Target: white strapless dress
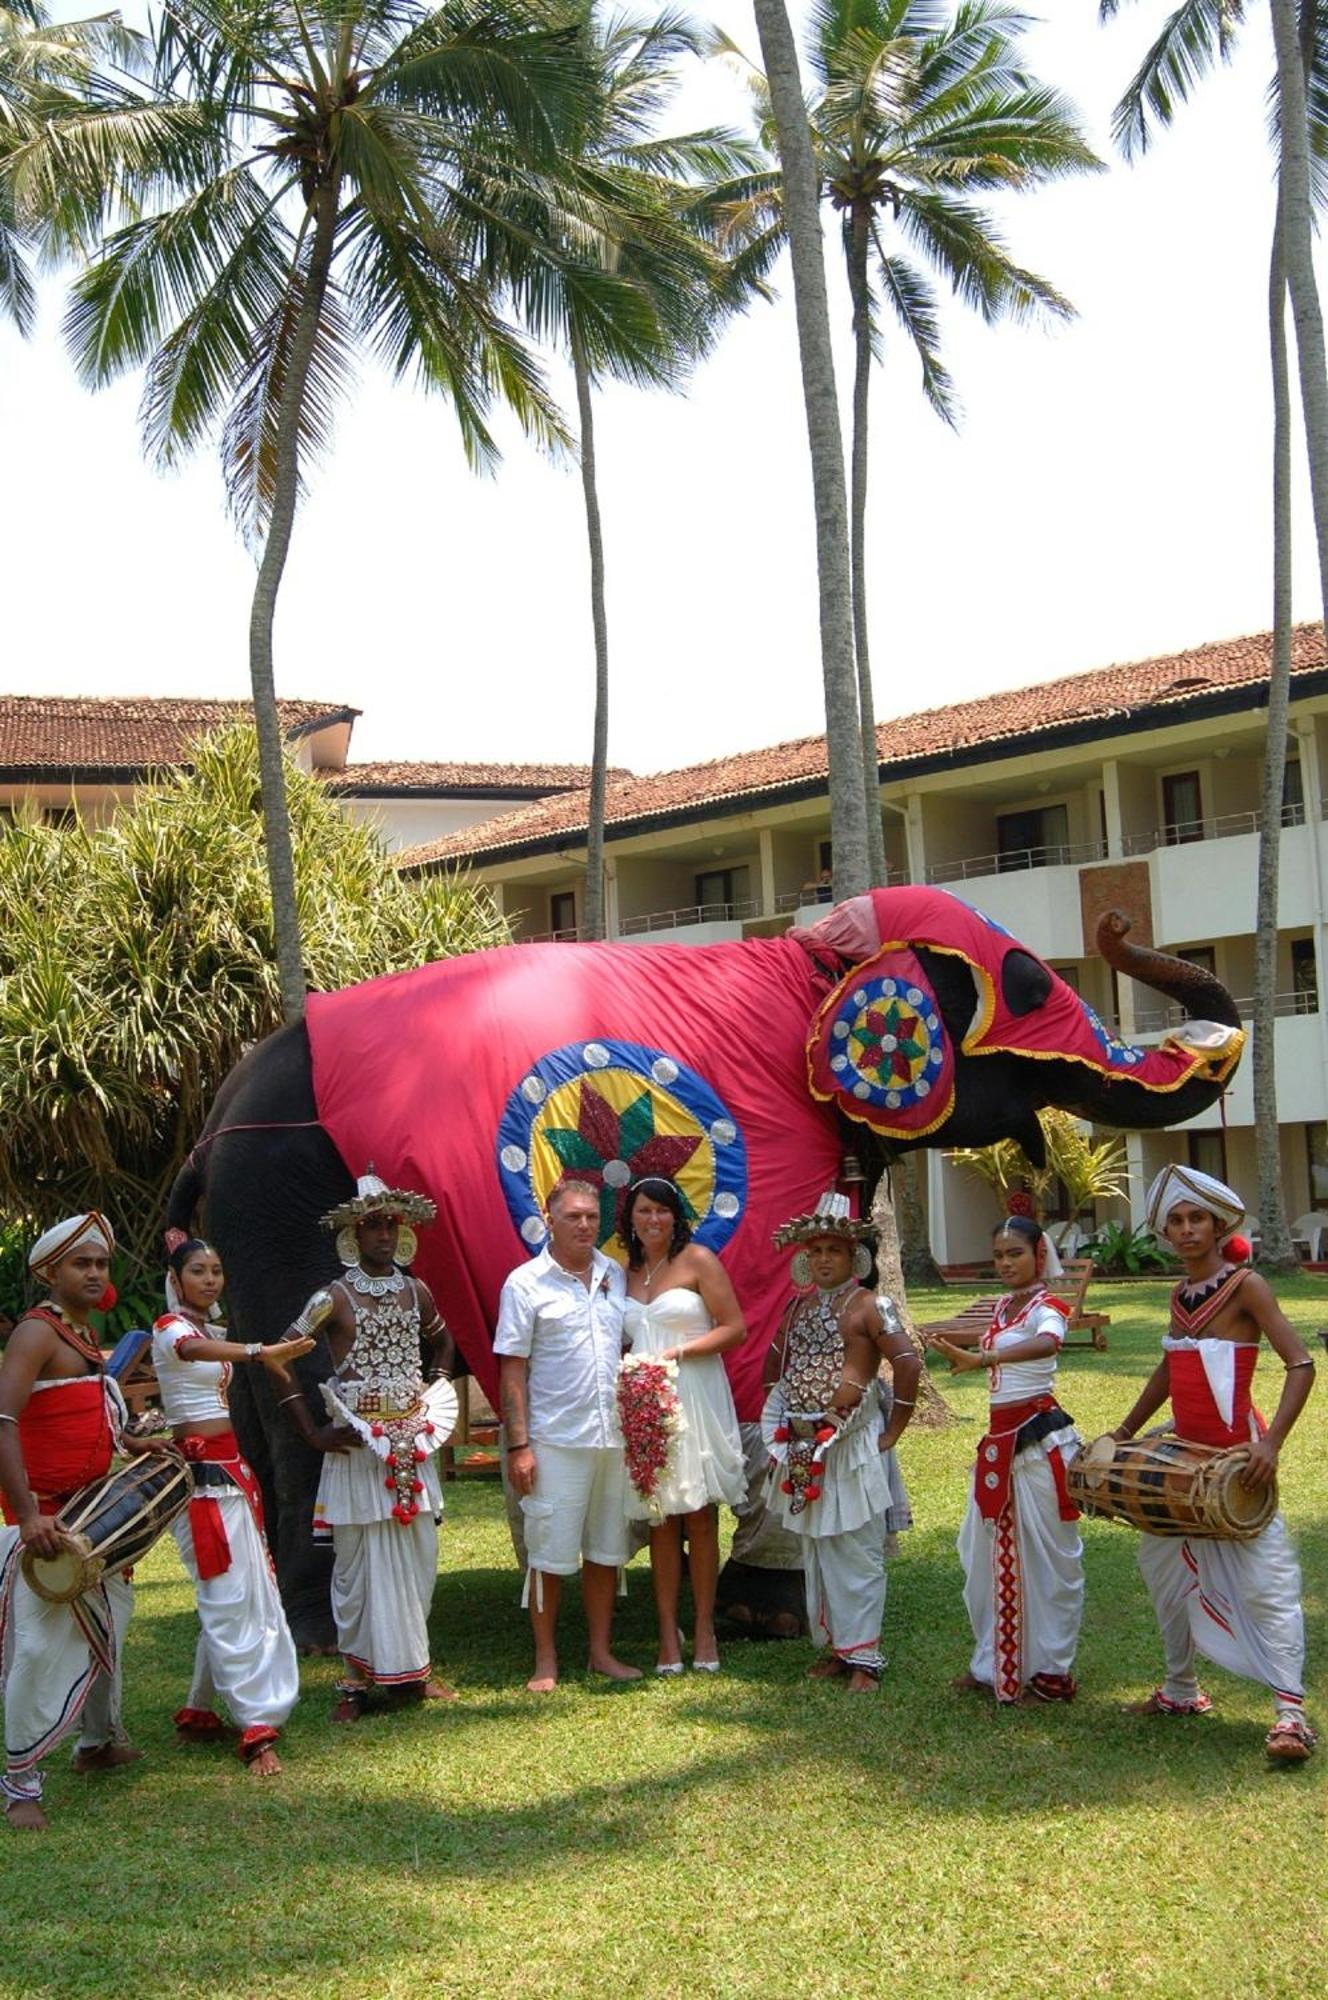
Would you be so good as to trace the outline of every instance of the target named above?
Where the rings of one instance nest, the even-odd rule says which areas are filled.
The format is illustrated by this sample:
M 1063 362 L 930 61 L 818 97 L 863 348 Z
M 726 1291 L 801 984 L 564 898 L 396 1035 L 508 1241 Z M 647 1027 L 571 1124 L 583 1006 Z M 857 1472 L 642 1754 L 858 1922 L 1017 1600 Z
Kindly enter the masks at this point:
M 715 1503 L 740 1504 L 746 1495 L 746 1479 L 738 1423 L 728 1378 L 720 1354 L 710 1354 L 678 1362 L 677 1389 L 687 1427 L 676 1440 L 674 1468 L 658 1489 L 656 1504 L 668 1515 L 686 1514 Z M 701 1296 L 688 1288 L 670 1288 L 649 1304 L 628 1299 L 624 1325 L 632 1353 L 652 1355 L 689 1344 L 709 1331 L 713 1322 Z M 628 1518 L 646 1520 L 650 1512 L 628 1483 Z

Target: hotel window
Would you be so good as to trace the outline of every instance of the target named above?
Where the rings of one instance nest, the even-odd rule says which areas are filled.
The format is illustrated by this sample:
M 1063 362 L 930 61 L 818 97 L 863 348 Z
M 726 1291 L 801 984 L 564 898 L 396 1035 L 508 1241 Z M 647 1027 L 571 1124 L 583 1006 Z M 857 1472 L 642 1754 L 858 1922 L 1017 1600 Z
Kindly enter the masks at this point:
M 1292 989 L 1296 1002 L 1296 1013 L 1312 1013 L 1317 1011 L 1319 1005 L 1315 945 L 1312 937 L 1291 939 L 1290 948 Z
M 1069 858 L 1069 830 L 1067 805 L 1059 805 L 1026 809 L 997 816 L 997 872 L 1010 872 L 1038 867 L 1064 864 Z
M 1162 780 L 1164 835 L 1167 844 L 1181 844 L 1200 840 L 1204 837 L 1200 780 L 1197 770 L 1165 775 Z
M 749 893 L 749 869 L 746 865 L 733 868 L 710 870 L 696 874 L 694 881 L 694 901 L 704 914 L 712 917 L 727 916 L 735 905 L 746 900 Z
M 1305 820 L 1302 766 L 1298 759 L 1289 759 L 1285 766 L 1282 801 L 1282 824 L 1287 825 L 1303 825 Z
M 1191 1131 L 1187 1134 L 1188 1160 L 1192 1168 L 1224 1182 L 1227 1178 L 1225 1134 L 1220 1130 Z
M 576 891 L 570 890 L 551 894 L 549 900 L 550 928 L 555 937 L 575 940 L 577 931 Z

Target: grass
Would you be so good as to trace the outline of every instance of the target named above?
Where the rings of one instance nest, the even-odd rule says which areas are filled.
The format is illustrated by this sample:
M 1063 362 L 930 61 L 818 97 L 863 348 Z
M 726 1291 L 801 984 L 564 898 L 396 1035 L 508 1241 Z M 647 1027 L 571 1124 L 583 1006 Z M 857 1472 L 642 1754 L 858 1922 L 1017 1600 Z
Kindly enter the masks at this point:
M 906 1437 L 903 1454 L 918 1522 L 890 1573 L 887 1681 L 876 1700 L 807 1683 L 808 1645 L 728 1645 L 722 1675 L 614 1689 L 579 1675 L 585 1632 L 571 1600 L 565 1618 L 566 1681 L 551 1698 L 524 1695 L 529 1645 L 498 1490 L 485 1482 L 450 1486 L 434 1618 L 436 1655 L 462 1691 L 456 1704 L 329 1727 L 335 1663 L 312 1662 L 283 1745 L 287 1775 L 263 1785 L 215 1748 L 177 1749 L 168 1717 L 185 1696 L 195 1627 L 191 1598 L 169 1542 L 144 1564 L 126 1664 L 126 1719 L 148 1759 L 118 1778 L 76 1781 L 58 1754 L 48 1769 L 49 1835 L 0 1844 L 0 1996 L 423 1996 L 628 1996 L 1055 1995 L 1279 1996 L 1323 1990 L 1322 1769 L 1270 1770 L 1260 1752 L 1269 1706 L 1260 1688 L 1205 1670 L 1217 1714 L 1174 1724 L 1120 1713 L 1159 1678 L 1159 1647 L 1128 1529 L 1085 1523 L 1088 1597 L 1076 1705 L 1004 1712 L 948 1689 L 969 1650 L 954 1543 L 983 1406 L 981 1386 L 967 1377 L 944 1386 L 963 1423 Z M 1167 1287 L 1150 1283 L 1102 1292 L 1113 1319 L 1108 1353 L 1073 1352 L 1062 1362 L 1061 1397 L 1089 1436 L 1120 1419 L 1155 1358 Z M 1282 1496 L 1304 1563 L 1312 1669 L 1322 1661 L 1327 1533 L 1323 1488 L 1324 1391 L 1283 1454 Z M 619 1649 L 645 1666 L 654 1656 L 648 1575 L 638 1559 L 618 1624 Z M 1308 1336 L 1328 1314 L 1323 1284 L 1299 1279 L 1279 1288 L 1290 1315 Z M 1265 1358 L 1255 1393 L 1271 1408 L 1283 1377 Z M 918 1294 L 919 1317 L 945 1305 Z

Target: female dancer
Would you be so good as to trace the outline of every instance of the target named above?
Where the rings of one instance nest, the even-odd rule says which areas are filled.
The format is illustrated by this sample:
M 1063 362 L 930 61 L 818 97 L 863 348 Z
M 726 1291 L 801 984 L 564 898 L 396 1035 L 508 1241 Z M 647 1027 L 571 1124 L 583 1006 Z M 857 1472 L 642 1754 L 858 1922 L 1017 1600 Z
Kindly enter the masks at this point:
M 1082 1615 L 1083 1569 L 1076 1510 L 1066 1492 L 1065 1468 L 1081 1446 L 1080 1436 L 1053 1396 L 1057 1354 L 1065 1336 L 1068 1308 L 1046 1288 L 1061 1268 L 1055 1247 L 1032 1219 L 1011 1215 L 994 1232 L 993 1251 L 998 1279 L 1008 1287 L 977 1350 L 965 1350 L 938 1336 L 935 1341 L 955 1372 L 990 1371 L 990 1429 L 979 1445 L 974 1484 L 957 1545 L 965 1573 L 965 1601 L 976 1641 L 969 1671 L 955 1685 L 994 1692 L 998 1702 L 1015 1702 L 1025 1694 L 1044 1700 L 1072 1700 L 1077 1689 L 1071 1673 Z
M 650 1529 L 651 1568 L 659 1628 L 658 1675 L 671 1676 L 683 1673 L 678 1615 L 684 1523 L 694 1608 L 693 1668 L 712 1674 L 720 1669 L 713 1617 L 718 1571 L 717 1502 L 741 1503 L 746 1483 L 736 1412 L 721 1355 L 743 1341 L 746 1329 L 732 1285 L 715 1254 L 692 1241 L 680 1189 L 669 1179 L 648 1176 L 629 1187 L 618 1232 L 628 1251 L 626 1331 L 633 1352 L 678 1363 L 677 1391 L 686 1426 L 674 1444 L 676 1462 L 654 1497 L 668 1518 Z M 628 1517 L 655 1519 L 629 1486 Z
M 167 1312 L 154 1325 L 153 1354 L 165 1416 L 194 1473 L 196 1495 L 172 1527 L 183 1561 L 195 1583 L 201 1628 L 188 1704 L 174 1718 L 181 1741 L 218 1739 L 224 1728 L 211 1703 L 220 1695 L 241 1731 L 238 1753 L 254 1776 L 274 1775 L 282 1769 L 273 1745 L 299 1694 L 298 1665 L 263 1532 L 261 1496 L 257 1478 L 239 1452 L 227 1409 L 226 1390 L 234 1365 L 259 1360 L 274 1370 L 315 1346 L 309 1337 L 267 1345 L 233 1343 L 210 1319 L 225 1282 L 219 1257 L 209 1245 L 197 1238 L 179 1241 L 171 1251 L 166 1282 Z

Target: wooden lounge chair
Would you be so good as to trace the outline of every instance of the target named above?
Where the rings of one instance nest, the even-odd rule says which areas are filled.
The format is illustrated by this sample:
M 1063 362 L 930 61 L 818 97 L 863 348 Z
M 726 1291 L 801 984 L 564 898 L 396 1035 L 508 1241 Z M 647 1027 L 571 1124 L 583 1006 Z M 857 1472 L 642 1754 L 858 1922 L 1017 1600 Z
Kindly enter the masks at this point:
M 1110 1323 L 1110 1315 L 1084 1310 L 1084 1299 L 1095 1270 L 1090 1257 L 1066 1259 L 1062 1278 L 1056 1281 L 1055 1289 L 1070 1307 L 1065 1347 L 1088 1347 L 1102 1352 L 1108 1346 L 1105 1329 Z M 974 1300 L 950 1318 L 921 1325 L 918 1330 L 930 1345 L 931 1335 L 940 1334 L 960 1347 L 974 1347 L 988 1328 L 997 1300 L 996 1294 Z

